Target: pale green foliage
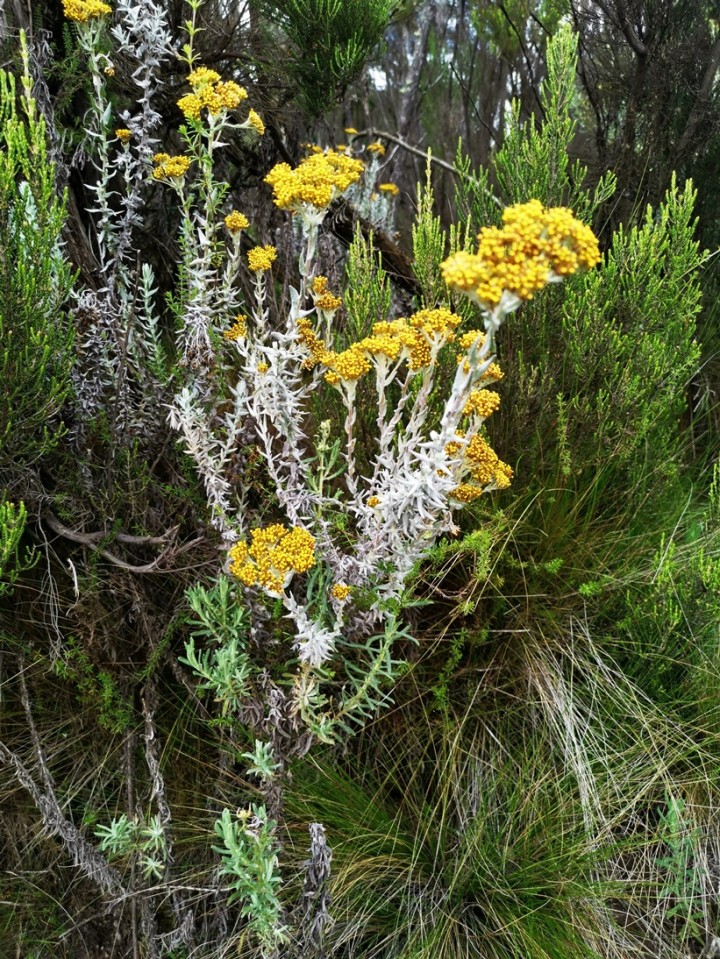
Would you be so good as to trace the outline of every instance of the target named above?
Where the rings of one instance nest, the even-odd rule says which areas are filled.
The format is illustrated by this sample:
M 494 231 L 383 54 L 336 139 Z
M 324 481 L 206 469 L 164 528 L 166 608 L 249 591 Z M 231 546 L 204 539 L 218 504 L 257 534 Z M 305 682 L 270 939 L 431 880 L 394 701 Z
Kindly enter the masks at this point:
M 20 555 L 20 541 L 27 521 L 27 513 L 24 503 L 15 504 L 10 502 L 0 503 L 0 597 L 11 590 L 13 585 L 20 573 L 32 567 L 39 558 L 39 554 L 34 554 L 31 549 L 27 549 Z
M 95 830 L 95 834 L 100 840 L 98 849 L 108 854 L 110 858 L 124 858 L 135 855 L 146 880 L 162 878 L 165 870 L 164 860 L 167 853 L 165 833 L 159 815 L 152 816 L 147 822 L 130 818 L 124 813 L 112 820 L 109 826 L 98 825 Z
M 221 577 L 211 588 L 197 585 L 189 589 L 186 595 L 195 618 L 191 620 L 193 628 L 185 649 L 187 655 L 179 660 L 190 666 L 201 680 L 198 689 L 212 692 L 221 706 L 223 717 L 238 708 L 245 694 L 252 669 L 244 644 L 247 628 L 247 612 L 244 606 L 237 601 L 234 590 L 226 577 Z M 196 650 L 195 640 L 199 638 L 215 641 L 212 649 Z
M 247 770 L 248 774 L 255 776 L 264 782 L 269 782 L 274 776 L 276 771 L 280 766 L 280 764 L 273 762 L 273 753 L 271 744 L 266 742 L 255 740 L 254 749 L 252 752 L 247 752 L 240 754 L 242 758 L 247 760 L 250 764 Z
M 221 857 L 220 875 L 228 878 L 229 902 L 241 902 L 241 915 L 248 919 L 249 928 L 259 941 L 264 955 L 271 955 L 276 947 L 287 938 L 281 923 L 281 906 L 276 890 L 281 881 L 275 844 L 275 823 L 267 818 L 265 807 L 253 804 L 249 810 L 242 811 L 237 819 L 225 808 L 213 829 L 222 842 L 222 846 L 213 846 L 213 850 Z
M 401 626 L 395 614 L 390 613 L 384 624 L 384 633 L 370 637 L 362 643 L 344 643 L 345 648 L 360 650 L 364 654 L 358 666 L 347 656 L 345 663 L 345 671 L 349 681 L 344 687 L 338 710 L 332 717 L 333 726 L 348 734 L 365 725 L 382 706 L 392 702 L 392 690 L 407 666 L 407 662 L 393 658 L 393 649 L 400 640 L 414 641 L 408 629 Z

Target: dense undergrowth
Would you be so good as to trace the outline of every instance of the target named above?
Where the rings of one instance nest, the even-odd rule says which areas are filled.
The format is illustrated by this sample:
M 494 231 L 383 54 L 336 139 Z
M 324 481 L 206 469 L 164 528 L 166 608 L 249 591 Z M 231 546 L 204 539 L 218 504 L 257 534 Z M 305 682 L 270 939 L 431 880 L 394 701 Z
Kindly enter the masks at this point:
M 257 138 L 267 121 L 277 142 L 283 127 L 254 112 L 253 71 L 212 76 L 200 64 L 228 65 L 202 44 L 202 2 L 189 3 L 181 106 L 141 82 L 170 68 L 169 28 L 155 3 L 117 4 L 112 34 L 100 4 L 78 0 L 64 34 L 69 75 L 87 62 L 84 167 L 69 168 L 63 149 L 82 132 L 63 115 L 54 119 L 37 49 L 14 48 L 16 70 L 0 73 L 0 415 L 0 638 L 2 642 L 0 816 L 6 873 L 0 880 L 0 952 L 18 956 L 317 957 L 344 959 L 572 959 L 717 956 L 720 867 L 720 484 L 713 410 L 687 412 L 703 350 L 698 335 L 705 254 L 695 241 L 695 184 L 673 182 L 663 202 L 616 232 L 596 268 L 543 277 L 530 297 L 474 302 L 446 281 L 448 257 L 474 254 L 479 229 L 507 229 L 507 213 L 534 200 L 596 226 L 616 187 L 611 173 L 589 189 L 584 168 L 568 159 L 574 134 L 575 39 L 564 27 L 550 43 L 540 122 L 522 122 L 517 108 L 489 169 L 473 170 L 459 147 L 454 223 L 447 231 L 436 212 L 431 175 L 419 188 L 414 229 L 397 243 L 412 254 L 414 273 L 402 283 L 378 250 L 392 241 L 393 189 L 382 189 L 382 143 L 319 151 L 274 172 L 275 208 L 267 184 L 242 182 L 245 171 L 284 160 Z M 366 37 L 323 37 L 338 46 L 336 86 L 349 83 L 389 13 L 379 4 Z M 333 98 L 313 59 L 292 63 L 300 98 L 312 115 Z M 447 410 L 474 385 L 498 391 L 485 426 Z M 443 324 L 431 361 L 415 362 L 419 331 Z M 472 433 L 481 439 L 488 475 L 459 461 Z M 348 251 L 327 224 L 352 208 L 356 230 Z M 346 371 L 353 362 L 386 372 L 397 362 L 383 390 Z M 299 47 L 298 5 L 286 7 L 283 25 Z M 374 329 L 401 316 L 417 322 Z

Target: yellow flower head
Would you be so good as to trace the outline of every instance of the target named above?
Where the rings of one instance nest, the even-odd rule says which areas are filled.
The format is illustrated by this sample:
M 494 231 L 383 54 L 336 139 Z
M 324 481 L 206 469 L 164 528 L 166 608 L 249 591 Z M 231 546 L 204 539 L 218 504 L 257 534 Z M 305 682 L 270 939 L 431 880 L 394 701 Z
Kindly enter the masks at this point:
M 265 125 L 261 117 L 254 109 L 250 109 L 246 123 L 260 136 L 263 136 L 265 131 Z
M 163 153 L 154 155 L 153 160 L 156 165 L 152 172 L 153 177 L 158 180 L 180 178 L 184 176 L 188 169 L 191 162 L 190 158 L 181 155 L 173 157 Z
M 314 278 L 311 289 L 316 308 L 324 312 L 330 313 L 339 309 L 342 304 L 342 299 L 332 293 L 328 289 L 328 281 L 327 277 L 319 275 Z
M 282 524 L 274 524 L 268 527 L 251 530 L 249 546 L 241 541 L 230 549 L 230 573 L 247 586 L 257 586 L 273 594 L 280 594 L 289 583 L 294 573 L 305 573 L 315 565 L 315 538 L 300 526 L 289 530 Z
M 328 350 L 326 345 L 323 340 L 318 337 L 312 327 L 310 320 L 306 317 L 302 317 L 297 321 L 298 335 L 300 340 L 308 350 L 311 356 L 303 362 L 304 369 L 311 369 L 319 363 L 329 366 L 336 354 Z
M 567 276 L 577 271 L 590 269 L 600 261 L 597 239 L 589 228 L 576 219 L 569 209 L 560 207 L 545 209 L 538 199 L 504 209 L 502 227 L 485 227 L 478 236 L 478 253 L 459 252 L 447 259 L 441 266 L 445 283 L 465 293 L 485 309 L 493 310 L 500 304 L 504 294 L 508 294 L 514 302 L 510 310 L 521 301 L 529 300 L 552 279 Z
M 115 130 L 116 137 L 124 144 L 128 144 L 132 136 L 132 132 L 128 129 L 124 128 L 119 128 Z
M 220 81 L 220 75 L 215 71 L 206 67 L 202 66 L 192 71 L 188 77 L 188 81 L 194 89 L 200 89 L 208 85 L 212 85 Z
M 221 109 L 234 109 L 242 102 L 247 99 L 248 95 L 246 90 L 233 81 L 226 81 L 215 84 L 214 94 L 218 97 Z
M 344 129 L 344 133 L 349 136 L 353 136 L 358 135 L 358 130 L 352 127 L 349 127 Z
M 332 586 L 330 591 L 333 597 L 337 600 L 341 602 L 345 601 L 351 593 L 351 587 L 342 583 L 337 583 Z
M 392 321 L 383 321 L 373 324 L 372 334 L 355 343 L 339 354 L 329 355 L 324 361 L 330 370 L 325 375 L 326 382 L 336 386 L 342 381 L 351 382 L 358 380 L 372 369 L 373 363 L 383 363 L 387 361 L 406 360 L 413 371 L 427 367 L 441 346 L 454 339 L 453 331 L 461 321 L 460 317 L 446 309 L 419 311 L 408 320 L 403 318 Z
M 379 506 L 381 501 L 379 497 L 375 495 L 369 497 L 367 501 L 367 505 L 372 508 Z
M 461 322 L 461 317 L 444 308 L 417 311 L 409 320 L 410 325 L 426 334 L 431 339 L 437 338 L 447 341 L 451 341 L 455 338 L 453 332 Z
M 269 369 L 269 365 L 265 362 L 260 362 L 257 366 L 257 372 L 261 374 L 266 373 Z
M 469 397 L 463 410 L 463 414 L 468 417 L 475 416 L 485 419 L 498 409 L 500 405 L 500 396 L 495 392 L 490 390 L 482 389 L 471 392 Z
M 224 221 L 227 228 L 231 233 L 237 233 L 240 231 L 249 227 L 249 221 L 245 215 L 237 211 L 233 211 L 225 217 Z
M 112 13 L 111 7 L 100 0 L 63 0 L 63 10 L 65 17 L 76 22 L 84 23 L 93 18 L 98 18 Z
M 186 119 L 199 120 L 203 104 L 199 97 L 193 93 L 181 97 L 177 102 L 178 106 L 186 118 Z
M 395 197 L 399 195 L 400 191 L 397 185 L 390 182 L 379 184 L 378 189 L 383 193 L 385 193 Z
M 258 246 L 252 249 L 248 253 L 248 264 L 251 271 L 256 273 L 268 270 L 270 269 L 277 256 L 277 249 L 273 246 L 270 245 L 266 246 Z
M 482 435 L 477 434 L 471 437 L 464 450 L 462 472 L 469 472 L 472 482 L 464 482 L 450 492 L 451 497 L 461 503 L 471 502 L 489 488 L 504 489 L 509 486 L 513 476 L 513 469 L 501 460 Z M 448 456 L 457 457 L 461 450 L 464 434 L 459 430 L 456 435 L 458 439 L 447 444 L 445 449 Z
M 305 207 L 313 207 L 319 210 L 324 209 L 338 196 L 359 179 L 363 169 L 363 162 L 334 151 L 330 150 L 322 153 L 312 154 L 301 161 L 297 168 L 293 169 L 286 163 L 277 164 L 264 179 L 273 188 L 275 206 L 300 213 Z
M 236 317 L 232 327 L 225 331 L 223 335 L 226 340 L 233 341 L 243 338 L 247 332 L 247 316 L 239 313 Z
M 381 142 L 377 141 L 370 144 L 366 147 L 367 152 L 376 154 L 380 157 L 385 155 L 386 149 L 384 145 Z
M 206 67 L 199 67 L 190 73 L 188 79 L 193 92 L 182 97 L 178 101 L 178 106 L 188 120 L 200 120 L 202 108 L 207 108 L 208 112 L 214 116 L 236 107 L 247 98 L 246 90 L 233 81 L 221 82 L 219 73 Z

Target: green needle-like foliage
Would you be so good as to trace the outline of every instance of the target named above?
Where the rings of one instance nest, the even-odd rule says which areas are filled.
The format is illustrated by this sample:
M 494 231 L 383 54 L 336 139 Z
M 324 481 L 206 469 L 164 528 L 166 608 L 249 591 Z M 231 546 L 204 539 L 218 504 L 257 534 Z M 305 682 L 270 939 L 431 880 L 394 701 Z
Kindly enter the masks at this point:
M 13 585 L 20 573 L 30 568 L 39 559 L 39 555 L 27 550 L 21 557 L 19 545 L 26 524 L 27 512 L 22 502 L 18 505 L 8 502 L 0 504 L 0 597 L 11 590 Z
M 280 24 L 294 48 L 288 70 L 298 85 L 301 98 L 309 114 L 315 116 L 332 106 L 337 96 L 357 77 L 369 56 L 381 40 L 388 24 L 395 5 L 393 0 L 263 0 L 263 7 L 269 19 Z
M 62 431 L 56 417 L 70 389 L 69 375 L 73 356 L 73 332 L 64 312 L 72 275 L 62 256 L 59 239 L 65 213 L 64 202 L 57 196 L 53 168 L 47 153 L 45 125 L 30 95 L 30 80 L 27 74 L 22 78 L 23 90 L 18 99 L 15 77 L 0 70 L 0 383 L 0 466 L 33 462 L 54 445 Z

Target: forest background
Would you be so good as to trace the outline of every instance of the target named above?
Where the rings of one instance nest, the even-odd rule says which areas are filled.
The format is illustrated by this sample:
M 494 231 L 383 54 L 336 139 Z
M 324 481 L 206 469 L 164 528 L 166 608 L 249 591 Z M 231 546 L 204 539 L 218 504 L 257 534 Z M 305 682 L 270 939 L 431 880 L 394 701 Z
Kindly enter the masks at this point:
M 391 3 L 386 0 L 173 0 L 0 2 L 0 717 L 0 954 L 17 957 L 360 957 L 370 959 L 713 957 L 720 954 L 720 597 L 719 346 L 715 255 L 720 237 L 720 11 L 703 0 L 577 0 Z M 510 229 L 502 215 L 532 201 L 568 208 L 599 237 L 602 262 L 524 297 L 471 302 L 445 263 L 476 252 L 480 229 Z M 336 184 L 322 200 L 277 199 L 310 158 Z M 483 416 L 451 405 L 481 385 Z M 374 367 L 376 386 L 347 372 L 350 361 Z M 418 330 L 431 345 L 431 361 L 417 360 Z M 473 434 L 483 459 L 468 466 Z

